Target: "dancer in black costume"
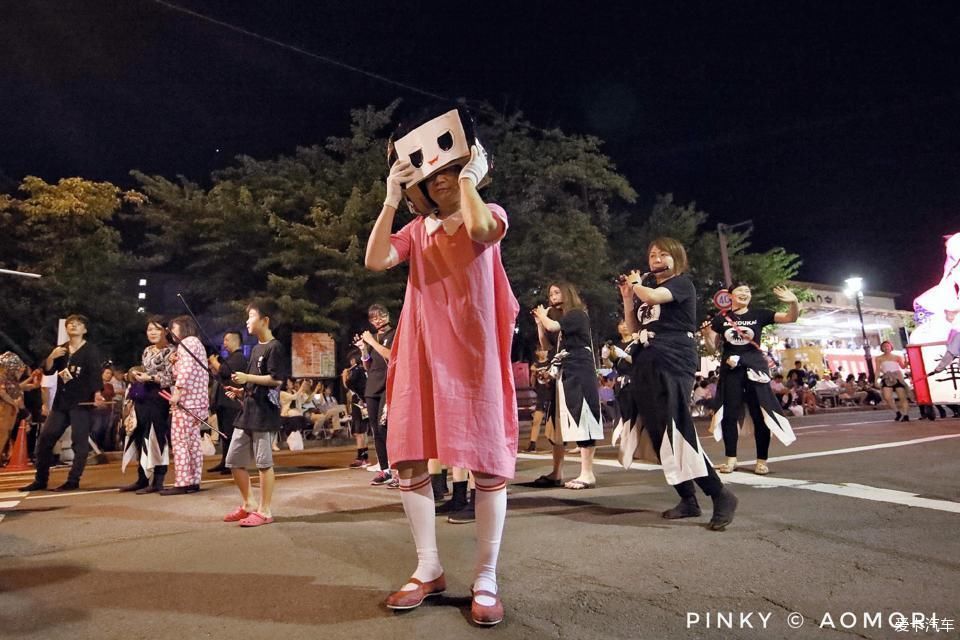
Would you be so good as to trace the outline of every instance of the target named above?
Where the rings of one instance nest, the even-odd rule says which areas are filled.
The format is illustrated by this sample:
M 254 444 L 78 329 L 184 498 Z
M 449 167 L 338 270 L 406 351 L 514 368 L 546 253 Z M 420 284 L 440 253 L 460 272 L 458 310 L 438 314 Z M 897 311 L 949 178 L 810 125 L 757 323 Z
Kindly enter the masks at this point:
M 651 243 L 648 253 L 651 274 L 641 282 L 641 275 L 634 271 L 624 278 L 620 286 L 625 318 L 631 330 L 638 333 L 639 348 L 633 355 L 632 383 L 629 388 L 632 400 L 614 435 L 620 442 L 620 461 L 628 468 L 637 449 L 652 451 L 661 463 L 668 483 L 674 486 L 681 498 L 678 505 L 662 513 L 664 518 L 673 519 L 699 516 L 701 512 L 695 495 L 694 480 L 713 500 L 714 508 L 709 527 L 713 530 L 723 530 L 732 522 L 738 499 L 721 481 L 701 448 L 689 407 L 695 376 L 699 361 L 694 333 L 696 329 L 696 290 L 687 274 L 687 257 L 683 247 L 676 239 L 661 237 Z M 635 298 L 641 303 L 637 309 Z
M 746 433 L 753 429 L 757 451 L 755 473 L 762 475 L 769 473 L 767 461 L 772 432 L 785 446 L 791 444 L 796 438 L 778 400 L 770 387 L 769 363 L 760 346 L 762 330 L 768 325 L 794 322 L 799 316 L 799 305 L 796 295 L 786 287 L 775 287 L 773 293 L 790 307 L 784 312 L 775 312 L 769 309 L 749 309 L 752 293 L 747 283 L 734 283 L 730 289 L 732 308 L 716 315 L 705 332 L 721 355 L 721 365 L 711 430 L 716 440 L 723 439 L 727 461 L 716 468 L 721 473 L 731 473 L 736 467 L 738 440 L 741 428 Z

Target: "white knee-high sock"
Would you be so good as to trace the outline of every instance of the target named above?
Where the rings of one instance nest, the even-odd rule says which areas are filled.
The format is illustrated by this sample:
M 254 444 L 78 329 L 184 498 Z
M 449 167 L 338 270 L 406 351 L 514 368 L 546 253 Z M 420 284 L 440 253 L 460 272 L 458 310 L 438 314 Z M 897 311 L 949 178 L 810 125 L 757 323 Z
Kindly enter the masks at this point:
M 476 525 L 476 576 L 473 586 L 474 591 L 486 591 L 497 593 L 496 569 L 507 508 L 506 479 L 502 477 L 478 479 L 475 475 L 476 495 L 475 499 Z M 485 606 L 492 606 L 495 602 L 488 597 L 480 596 L 476 598 L 478 603 Z
M 435 506 L 430 476 L 426 472 L 408 480 L 400 479 L 400 488 L 403 507 L 411 527 L 418 556 L 418 566 L 412 576 L 423 582 L 427 582 L 437 579 L 443 572 L 439 559 L 436 537 L 435 520 Z M 407 583 L 401 590 L 412 590 L 418 585 Z

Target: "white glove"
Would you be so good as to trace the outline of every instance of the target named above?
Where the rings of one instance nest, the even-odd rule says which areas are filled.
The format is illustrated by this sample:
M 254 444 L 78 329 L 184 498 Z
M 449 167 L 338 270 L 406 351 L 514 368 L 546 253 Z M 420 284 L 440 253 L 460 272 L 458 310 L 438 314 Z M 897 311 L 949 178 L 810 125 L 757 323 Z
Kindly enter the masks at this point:
M 732 355 L 727 358 L 726 363 L 730 368 L 735 368 L 739 365 L 740 356 L 736 355 Z
M 622 359 L 627 358 L 629 354 L 619 347 L 614 346 L 614 353 L 616 354 L 617 358 Z
M 638 335 L 638 340 L 644 347 L 648 346 L 650 338 L 646 329 L 642 329 Z
M 470 159 L 462 169 L 459 175 L 459 180 L 469 180 L 475 187 L 481 182 L 488 172 L 489 167 L 486 153 L 480 141 L 477 139 L 471 149 Z
M 402 198 L 403 192 L 403 185 L 411 180 L 415 172 L 414 167 L 406 160 L 399 160 L 392 165 L 386 181 L 386 196 L 383 204 L 397 209 Z

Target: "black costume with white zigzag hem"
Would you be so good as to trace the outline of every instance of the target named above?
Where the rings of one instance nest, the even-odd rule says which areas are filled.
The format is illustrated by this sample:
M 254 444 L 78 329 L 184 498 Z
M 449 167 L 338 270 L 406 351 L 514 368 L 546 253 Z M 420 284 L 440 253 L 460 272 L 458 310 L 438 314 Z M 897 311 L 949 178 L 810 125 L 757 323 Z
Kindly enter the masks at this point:
M 689 406 L 698 360 L 698 354 L 694 337 L 696 310 L 696 290 L 688 275 L 679 275 L 660 283 L 650 283 L 653 288 L 666 287 L 674 297 L 671 302 L 660 305 L 643 304 L 637 311 L 641 332 L 646 331 L 647 346 L 638 345 L 632 356 L 633 364 L 625 412 L 614 434 L 614 443 L 620 440 L 620 462 L 628 469 L 638 449 L 643 459 L 660 462 L 667 481 L 684 497 L 693 494 L 692 480 L 696 480 L 707 495 L 714 495 L 722 489 L 722 485 L 699 441 Z
M 754 432 L 758 459 L 767 460 L 772 433 L 784 445 L 790 445 L 796 438 L 778 400 L 770 387 L 769 364 L 759 345 L 760 338 L 764 328 L 774 323 L 774 312 L 766 308 L 736 313 L 719 314 L 711 322 L 711 327 L 723 340 L 720 372 L 714 406 L 711 430 L 716 440 L 723 439 L 727 457 L 736 457 L 739 434 Z M 736 355 L 740 360 L 732 368 L 728 359 Z

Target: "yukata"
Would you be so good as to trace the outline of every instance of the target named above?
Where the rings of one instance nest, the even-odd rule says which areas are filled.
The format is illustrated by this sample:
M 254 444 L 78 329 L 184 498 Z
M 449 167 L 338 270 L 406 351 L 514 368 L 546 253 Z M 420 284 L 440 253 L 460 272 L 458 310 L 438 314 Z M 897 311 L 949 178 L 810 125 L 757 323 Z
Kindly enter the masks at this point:
M 203 455 L 201 449 L 200 423 L 194 416 L 205 418 L 209 415 L 209 404 L 208 370 L 202 363 L 206 361 L 206 353 L 201 341 L 196 336 L 190 336 L 183 339 L 177 349 L 177 360 L 174 366 L 175 388 L 180 394 L 179 406 L 171 406 L 171 418 L 170 441 L 175 467 L 175 486 L 180 487 L 200 484 L 202 472 Z

